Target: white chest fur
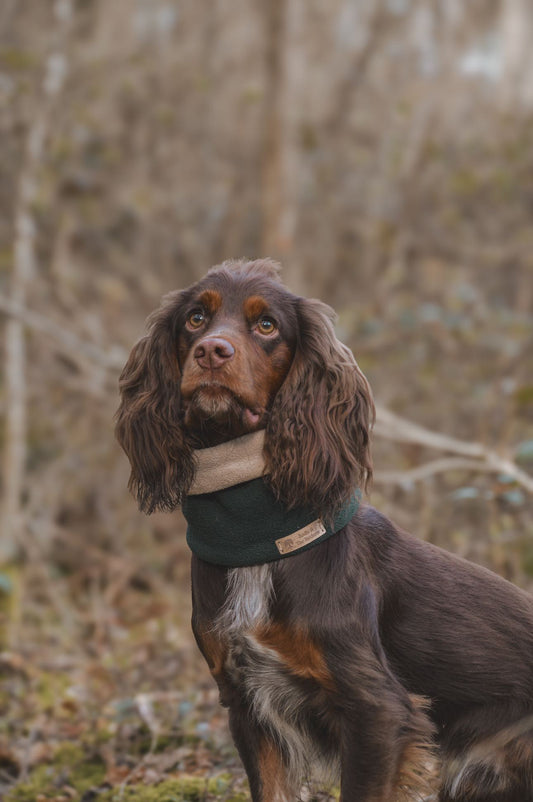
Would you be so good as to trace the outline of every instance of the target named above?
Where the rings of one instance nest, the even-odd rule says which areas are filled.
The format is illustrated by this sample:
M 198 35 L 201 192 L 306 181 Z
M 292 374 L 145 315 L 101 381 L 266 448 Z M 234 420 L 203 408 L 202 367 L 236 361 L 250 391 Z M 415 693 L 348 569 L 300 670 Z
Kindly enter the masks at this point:
M 229 641 L 225 670 L 247 700 L 252 714 L 280 745 L 290 764 L 292 779 L 296 782 L 308 773 L 310 755 L 316 760 L 316 752 L 306 726 L 304 713 L 309 703 L 307 695 L 288 669 L 281 655 L 275 649 L 260 642 L 257 636 L 258 631 L 268 626 L 273 595 L 272 565 L 267 564 L 258 566 L 235 568 L 228 573 L 226 601 L 214 627 Z
M 254 566 L 235 568 L 228 572 L 226 599 L 223 609 L 215 624 L 216 629 L 227 634 L 234 635 L 249 632 L 258 626 L 267 622 L 269 614 L 269 608 L 273 592 L 272 577 L 272 568 L 270 564 Z

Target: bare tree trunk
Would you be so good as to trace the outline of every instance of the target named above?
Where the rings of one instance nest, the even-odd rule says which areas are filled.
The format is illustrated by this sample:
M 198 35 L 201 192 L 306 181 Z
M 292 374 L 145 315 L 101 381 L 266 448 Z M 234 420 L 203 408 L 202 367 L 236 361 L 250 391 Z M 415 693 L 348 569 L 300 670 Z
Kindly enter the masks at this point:
M 265 15 L 266 67 L 265 115 L 263 150 L 262 190 L 262 255 L 276 255 L 279 247 L 281 176 L 282 125 L 283 127 L 281 98 L 282 88 L 282 50 L 285 33 L 286 0 L 273 0 L 263 7 Z
M 507 0 L 502 5 L 503 64 L 504 68 L 503 97 L 504 102 L 512 104 L 517 101 L 529 105 L 533 105 L 533 90 L 531 86 L 531 76 L 533 68 L 533 60 L 531 48 L 531 38 L 533 34 L 533 11 L 529 0 Z
M 6 324 L 6 442 L 4 472 L 4 530 L 0 548 L 0 559 L 7 560 L 16 554 L 18 537 L 22 529 L 22 500 L 27 449 L 27 426 L 26 405 L 27 399 L 25 329 L 23 320 L 17 317 L 9 317 Z M 24 308 L 28 284 L 35 272 L 35 236 L 36 230 L 32 209 L 37 196 L 39 173 L 50 116 L 53 104 L 64 82 L 66 71 L 66 56 L 56 51 L 47 57 L 42 98 L 28 133 L 24 162 L 19 181 L 19 190 L 14 222 L 15 234 L 13 270 L 11 280 L 11 301 L 18 306 Z M 69 24 L 72 13 L 71 0 L 57 0 L 54 9 L 55 15 L 62 29 Z
M 301 289 L 302 271 L 294 261 L 294 243 L 296 234 L 298 211 L 298 146 L 297 137 L 299 98 L 298 87 L 303 79 L 303 67 L 300 43 L 301 25 L 301 4 L 296 0 L 273 0 L 265 5 L 266 53 L 265 131 L 263 148 L 262 197 L 263 220 L 261 246 L 263 255 L 269 255 L 284 261 L 287 265 L 291 286 L 295 289 Z
M 1 543 L 1 558 L 8 559 L 14 555 L 16 548 L 16 537 L 21 524 L 21 503 L 24 469 L 26 458 L 26 382 L 25 371 L 26 357 L 24 324 L 16 318 L 9 318 L 6 325 L 6 438 L 4 482 L 5 503 L 4 516 L 5 529 Z M 14 259 L 11 295 L 13 302 L 23 305 L 25 300 L 27 283 L 33 272 L 34 258 L 34 224 L 28 209 L 33 196 L 27 172 L 21 178 L 19 205 L 16 215 Z

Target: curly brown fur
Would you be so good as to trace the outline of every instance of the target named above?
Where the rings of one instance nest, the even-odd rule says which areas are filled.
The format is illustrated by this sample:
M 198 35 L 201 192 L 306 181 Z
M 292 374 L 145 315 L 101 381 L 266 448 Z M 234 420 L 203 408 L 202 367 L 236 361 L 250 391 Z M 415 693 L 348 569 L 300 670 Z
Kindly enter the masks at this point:
M 319 301 L 298 299 L 296 303 L 298 318 L 297 348 L 290 371 L 275 399 L 267 425 L 265 451 L 270 476 L 269 481 L 279 497 L 290 506 L 305 503 L 325 514 L 338 509 L 355 487 L 366 487 L 372 476 L 369 436 L 374 417 L 374 407 L 368 382 L 360 370 L 350 350 L 336 338 L 332 323 L 334 311 Z
M 149 514 L 156 509 L 171 510 L 181 503 L 184 492 L 191 482 L 194 474 L 192 450 L 183 427 L 180 388 L 181 374 L 176 356 L 177 314 L 183 303 L 184 294 L 175 291 L 166 297 L 161 307 L 151 315 L 147 322 L 148 332 L 134 347 L 118 381 L 122 400 L 117 413 L 116 436 L 130 460 L 131 472 L 129 487 L 137 499 L 141 510 Z

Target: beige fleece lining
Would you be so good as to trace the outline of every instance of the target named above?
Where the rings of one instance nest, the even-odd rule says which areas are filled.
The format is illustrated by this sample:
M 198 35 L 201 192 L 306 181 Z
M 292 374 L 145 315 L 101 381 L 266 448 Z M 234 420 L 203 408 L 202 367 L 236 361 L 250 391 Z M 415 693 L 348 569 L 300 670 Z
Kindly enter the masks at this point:
M 265 431 L 260 430 L 214 447 L 194 451 L 194 457 L 196 465 L 196 474 L 188 494 L 195 495 L 215 492 L 259 477 L 264 474 L 265 466 L 263 451 Z

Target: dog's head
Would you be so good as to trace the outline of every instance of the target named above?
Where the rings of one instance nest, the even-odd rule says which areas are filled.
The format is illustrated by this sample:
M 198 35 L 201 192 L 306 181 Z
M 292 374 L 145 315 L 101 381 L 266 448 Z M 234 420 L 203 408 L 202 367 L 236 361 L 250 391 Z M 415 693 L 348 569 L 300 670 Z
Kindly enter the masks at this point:
M 120 378 L 121 403 L 117 415 L 117 436 L 131 463 L 130 487 L 144 512 L 175 509 L 187 493 L 194 475 L 193 449 L 212 446 L 259 429 L 266 429 L 265 454 L 267 479 L 277 496 L 291 507 L 306 504 L 323 515 L 339 507 L 357 486 L 366 485 L 372 474 L 368 436 L 375 412 L 369 387 L 349 349 L 335 338 L 332 310 L 321 302 L 294 296 L 278 281 L 279 266 L 271 260 L 226 262 L 212 269 L 205 278 L 186 290 L 170 293 L 148 320 L 147 334 L 135 345 Z

